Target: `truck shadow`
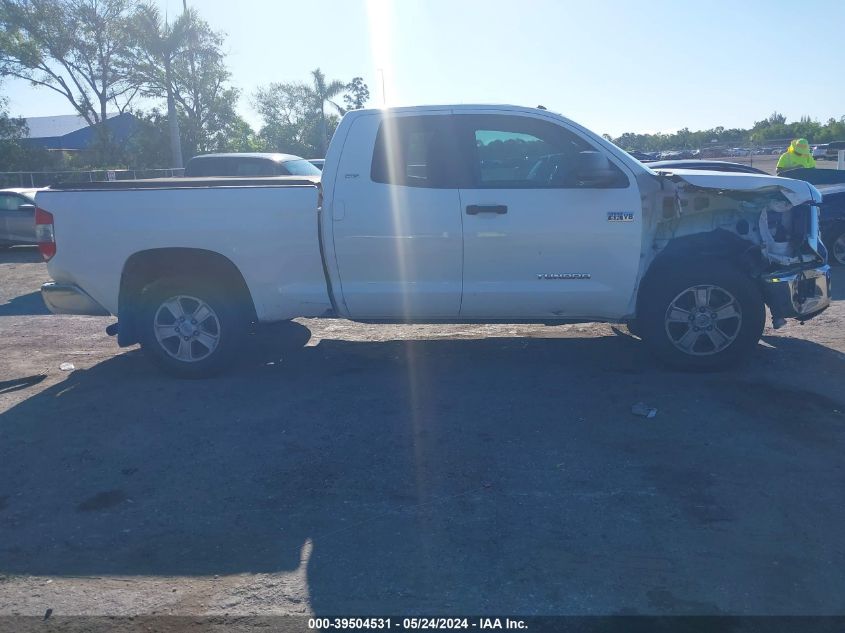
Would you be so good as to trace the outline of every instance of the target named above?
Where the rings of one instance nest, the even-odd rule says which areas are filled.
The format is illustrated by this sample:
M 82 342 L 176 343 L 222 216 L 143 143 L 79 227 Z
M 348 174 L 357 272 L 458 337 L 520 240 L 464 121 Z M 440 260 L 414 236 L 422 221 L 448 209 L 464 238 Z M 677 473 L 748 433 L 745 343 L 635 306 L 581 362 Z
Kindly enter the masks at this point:
M 840 401 L 792 382 L 786 394 L 766 377 L 792 367 L 792 355 L 800 355 L 809 382 L 842 363 L 839 353 L 805 341 L 777 339 L 758 351 L 754 367 L 705 377 L 664 371 L 650 362 L 636 340 L 623 337 L 357 342 L 330 340 L 291 354 L 265 341 L 254 349 L 244 371 L 209 381 L 177 381 L 159 375 L 130 350 L 32 396 L 0 416 L 0 574 L 201 576 L 305 570 L 311 604 L 316 614 L 443 612 L 485 613 L 636 612 L 721 611 L 716 586 L 744 599 L 758 612 L 841 605 L 843 577 L 817 571 L 843 568 L 838 528 L 845 520 L 845 507 L 835 501 L 845 437 Z M 819 490 L 821 510 L 807 502 L 798 521 L 788 501 Z M 641 400 L 659 409 L 654 420 L 631 416 L 631 405 Z M 782 562 L 777 575 L 760 585 L 774 555 Z M 673 598 L 655 606 L 649 594 Z M 311 557 L 300 558 L 307 542 Z
M 0 317 L 7 316 L 46 315 L 50 313 L 43 300 L 40 291 L 36 291 L 28 294 L 12 298 L 9 302 L 0 305 Z

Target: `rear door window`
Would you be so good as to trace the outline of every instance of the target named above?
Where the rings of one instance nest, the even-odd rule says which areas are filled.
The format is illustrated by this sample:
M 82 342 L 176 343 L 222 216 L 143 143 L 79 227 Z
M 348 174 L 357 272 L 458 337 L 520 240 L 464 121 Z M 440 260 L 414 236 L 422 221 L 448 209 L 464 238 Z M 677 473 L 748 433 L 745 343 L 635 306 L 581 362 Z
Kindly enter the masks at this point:
M 233 167 L 231 159 L 227 157 L 197 157 L 190 160 L 187 165 L 185 172 L 185 177 L 208 177 L 229 176 L 234 175 L 232 172 Z
M 24 199 L 13 194 L 0 194 L 0 211 L 16 211 L 20 205 L 27 203 Z
M 273 176 L 285 173 L 281 165 L 275 161 L 258 158 L 240 158 L 236 160 L 233 176 L 246 177 L 252 177 Z
M 447 115 L 429 115 L 427 116 L 397 117 L 387 118 L 380 124 L 376 139 L 371 169 L 371 179 L 375 182 L 402 186 L 432 188 L 459 188 L 463 180 L 464 162 L 460 160 L 452 123 L 452 117 Z

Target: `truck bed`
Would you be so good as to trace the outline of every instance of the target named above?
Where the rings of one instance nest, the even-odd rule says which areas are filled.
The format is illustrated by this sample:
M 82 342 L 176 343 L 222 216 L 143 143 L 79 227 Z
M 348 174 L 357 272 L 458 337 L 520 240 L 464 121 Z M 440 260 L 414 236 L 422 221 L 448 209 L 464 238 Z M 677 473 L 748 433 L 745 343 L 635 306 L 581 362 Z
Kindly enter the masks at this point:
M 312 187 L 318 185 L 320 181 L 320 177 L 284 176 L 256 177 L 246 178 L 224 177 L 182 178 L 167 178 L 109 181 L 70 183 L 60 183 L 49 186 L 51 190 L 60 191 L 121 191 L 147 189 L 192 189 L 246 187 L 290 187 L 307 186 Z
M 319 180 L 297 177 L 237 178 L 218 177 L 195 179 L 169 179 L 67 184 L 45 189 L 36 196 L 36 205 L 54 217 L 56 253 L 47 266 L 52 277 L 58 283 L 78 285 L 111 314 L 119 313 L 119 292 L 124 270 L 130 258 L 150 254 L 154 259 L 175 251 L 213 253 L 230 260 L 251 292 L 259 321 L 276 321 L 304 315 L 317 316 L 330 309 L 318 238 Z

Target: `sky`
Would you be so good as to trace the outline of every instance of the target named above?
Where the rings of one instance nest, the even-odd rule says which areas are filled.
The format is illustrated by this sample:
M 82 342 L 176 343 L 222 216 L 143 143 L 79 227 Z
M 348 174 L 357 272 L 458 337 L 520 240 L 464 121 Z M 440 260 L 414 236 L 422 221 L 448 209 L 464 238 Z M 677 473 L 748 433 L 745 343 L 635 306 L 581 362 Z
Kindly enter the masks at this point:
M 446 103 L 509 103 L 532 106 L 541 104 L 600 133 L 669 132 L 682 128 L 748 127 L 777 110 L 792 121 L 805 114 L 822 121 L 845 115 L 845 49 L 841 37 L 845 6 L 841 0 L 709 0 L 705 2 L 655 0 L 333 0 L 188 0 L 215 29 L 227 33 L 225 48 L 233 85 L 241 89 L 240 112 L 253 126 L 261 123 L 250 102 L 257 87 L 276 81 L 308 80 L 309 71 L 319 66 L 330 79 L 348 80 L 361 75 L 371 89 L 371 106 Z M 9 99 L 10 112 L 21 117 L 73 113 L 68 103 L 48 90 L 7 79 L 0 89 Z M 156 0 L 171 16 L 180 13 L 183 0 Z

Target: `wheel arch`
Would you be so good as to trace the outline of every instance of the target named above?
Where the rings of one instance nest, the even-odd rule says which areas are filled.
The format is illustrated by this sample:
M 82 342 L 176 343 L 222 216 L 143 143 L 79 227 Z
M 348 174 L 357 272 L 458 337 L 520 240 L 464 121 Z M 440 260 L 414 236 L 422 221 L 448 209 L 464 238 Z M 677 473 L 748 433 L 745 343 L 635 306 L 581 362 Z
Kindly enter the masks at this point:
M 235 300 L 242 304 L 251 320 L 257 320 L 255 304 L 248 286 L 238 267 L 227 257 L 217 252 L 198 248 L 168 247 L 137 251 L 126 260 L 121 275 L 118 303 L 118 345 L 125 346 L 138 343 L 140 339 L 136 318 L 146 289 L 156 281 L 174 276 L 174 270 L 181 277 L 189 277 L 212 282 L 218 287 L 225 288 Z
M 642 313 L 642 302 L 648 295 L 653 285 L 689 263 L 701 264 L 709 261 L 721 265 L 733 265 L 753 278 L 761 273 L 763 269 L 758 246 L 729 231 L 718 229 L 713 231 L 683 236 L 670 240 L 649 265 L 637 290 L 636 305 L 636 318 Z

